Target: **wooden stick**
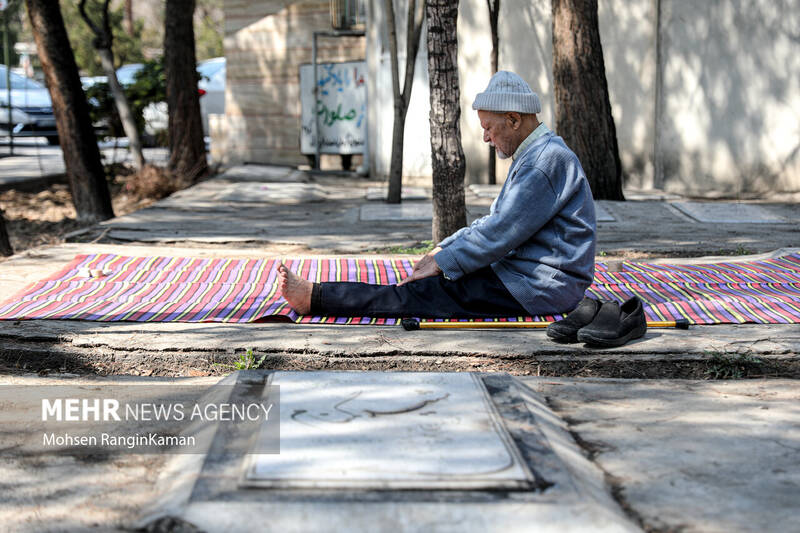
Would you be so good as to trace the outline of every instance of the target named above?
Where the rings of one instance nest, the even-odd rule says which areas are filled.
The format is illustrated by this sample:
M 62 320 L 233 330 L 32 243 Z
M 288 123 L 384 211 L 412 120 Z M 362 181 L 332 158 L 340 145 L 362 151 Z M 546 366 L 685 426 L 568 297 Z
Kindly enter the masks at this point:
M 515 329 L 534 328 L 545 328 L 553 322 L 544 321 L 536 322 L 424 322 L 420 322 L 418 319 L 402 319 L 402 326 L 405 330 L 409 331 L 421 329 L 496 329 L 511 328 Z M 647 321 L 648 328 L 665 328 L 688 329 L 690 323 L 685 319 L 680 319 L 676 321 Z

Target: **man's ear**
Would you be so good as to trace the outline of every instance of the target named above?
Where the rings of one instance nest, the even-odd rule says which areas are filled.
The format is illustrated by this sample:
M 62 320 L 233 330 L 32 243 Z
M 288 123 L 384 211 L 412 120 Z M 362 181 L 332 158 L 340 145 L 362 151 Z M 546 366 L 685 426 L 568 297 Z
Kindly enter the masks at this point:
M 519 112 L 507 112 L 505 115 L 506 120 L 509 124 L 511 128 L 515 130 L 519 129 L 522 123 L 522 118 Z

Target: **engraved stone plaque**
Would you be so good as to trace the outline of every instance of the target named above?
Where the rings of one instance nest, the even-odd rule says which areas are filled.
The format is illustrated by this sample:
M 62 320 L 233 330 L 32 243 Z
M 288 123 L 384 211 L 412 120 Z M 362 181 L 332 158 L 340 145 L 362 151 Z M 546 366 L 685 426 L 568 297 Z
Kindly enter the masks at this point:
M 280 387 L 280 454 L 248 455 L 241 485 L 275 488 L 379 488 L 464 490 L 483 489 L 528 489 L 532 481 L 532 475 L 503 424 L 479 377 L 464 373 L 276 372 L 271 383 Z

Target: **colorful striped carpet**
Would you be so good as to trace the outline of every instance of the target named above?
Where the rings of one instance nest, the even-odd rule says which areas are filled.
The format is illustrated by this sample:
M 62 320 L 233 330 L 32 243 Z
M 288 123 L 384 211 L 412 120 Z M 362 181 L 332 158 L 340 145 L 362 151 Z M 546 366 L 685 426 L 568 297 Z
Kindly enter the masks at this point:
M 109 254 L 78 255 L 61 271 L 28 287 L 20 293 L 0 304 L 0 320 L 38 319 L 64 319 L 108 321 L 251 322 L 281 319 L 301 323 L 369 324 L 397 324 L 397 319 L 353 318 L 298 316 L 276 292 L 277 259 L 220 259 L 177 257 L 128 257 Z M 595 282 L 587 292 L 596 298 L 623 300 L 637 294 L 644 302 L 649 320 L 687 319 L 694 324 L 737 323 L 800 323 L 800 254 L 789 254 L 780 257 L 756 261 L 735 261 L 704 264 L 664 264 L 624 262 L 624 272 L 609 272 L 603 263 L 598 263 Z M 287 266 L 305 278 L 317 281 L 357 281 L 392 284 L 411 273 L 413 265 L 409 259 L 304 259 L 287 261 Z M 511 317 L 502 321 L 551 320 L 558 317 Z

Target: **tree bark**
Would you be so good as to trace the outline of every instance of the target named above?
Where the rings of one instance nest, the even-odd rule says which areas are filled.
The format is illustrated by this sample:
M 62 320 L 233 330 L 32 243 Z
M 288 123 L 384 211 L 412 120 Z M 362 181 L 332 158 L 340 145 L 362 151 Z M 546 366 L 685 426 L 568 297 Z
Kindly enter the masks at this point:
M 125 0 L 124 5 L 124 11 L 125 25 L 126 31 L 129 36 L 134 37 L 134 27 L 133 10 L 132 6 L 133 0 Z
M 464 180 L 466 167 L 460 132 L 460 88 L 457 56 L 458 48 L 457 33 L 458 1 L 446 0 L 428 0 L 427 9 L 428 24 L 427 35 L 428 65 L 430 93 L 430 129 L 433 181 L 433 217 L 432 236 L 434 243 L 439 242 L 466 225 L 466 214 L 464 188 Z
M 388 27 L 392 75 L 394 107 L 394 115 L 392 145 L 387 203 L 400 203 L 402 199 L 402 174 L 404 131 L 405 121 L 412 90 L 415 64 L 425 12 L 426 0 L 421 0 L 418 10 L 416 0 L 408 0 L 405 77 L 402 92 L 400 88 L 398 52 L 393 0 L 385 0 L 385 7 Z
M 138 129 L 126 95 L 117 78 L 113 57 L 113 35 L 110 25 L 108 8 L 110 0 L 105 0 L 102 9 L 102 26 L 96 26 L 88 16 L 85 9 L 86 0 L 81 0 L 79 6 L 80 14 L 95 35 L 94 46 L 100 56 L 101 64 L 106 75 L 125 134 L 129 141 L 129 145 L 135 170 L 140 171 L 145 163 Z
M 586 173 L 595 199 L 624 200 L 622 189 L 622 175 L 615 126 L 611 110 L 599 31 L 597 0 L 552 0 L 554 90 L 556 106 L 555 121 L 556 131 L 576 153 Z
M 493 76 L 498 71 L 499 53 L 499 38 L 498 25 L 500 6 L 501 0 L 487 0 L 487 4 L 489 12 L 492 45 L 491 60 L 491 72 Z M 496 184 L 496 150 L 494 146 L 489 146 L 488 176 L 488 184 Z
M 89 109 L 81 84 L 78 71 L 65 28 L 58 1 L 54 0 L 26 0 L 27 10 L 52 102 L 67 175 L 78 220 L 85 222 L 98 222 L 113 217 L 110 195 L 89 113 Z
M 14 254 L 13 249 L 11 245 L 4 218 L 2 211 L 0 209 L 0 255 L 8 257 Z
M 164 43 L 165 57 L 166 92 L 168 107 L 168 131 L 170 154 L 169 169 L 175 173 L 178 181 L 186 185 L 193 183 L 207 172 L 207 166 L 204 137 L 198 95 L 193 15 L 195 8 L 195 0 L 166 0 L 165 37 Z

